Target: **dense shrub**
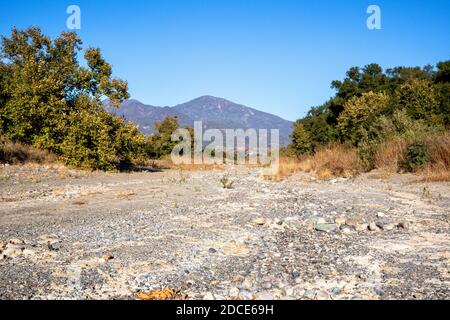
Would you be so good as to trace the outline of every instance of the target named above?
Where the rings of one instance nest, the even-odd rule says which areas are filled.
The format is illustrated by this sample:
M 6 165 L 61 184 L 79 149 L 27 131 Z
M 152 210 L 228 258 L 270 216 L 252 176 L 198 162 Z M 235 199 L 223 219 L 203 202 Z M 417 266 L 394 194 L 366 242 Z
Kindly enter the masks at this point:
M 140 134 L 136 127 L 105 111 L 101 101 L 106 97 L 110 99 L 110 105 L 117 106 L 128 97 L 126 82 L 112 78 L 112 68 L 102 57 L 99 49 L 86 48 L 83 63 L 78 57 L 82 43 L 75 33 L 63 33 L 53 40 L 43 34 L 39 28 L 30 28 L 26 30 L 13 29 L 10 38 L 2 37 L 1 47 L 0 80 L 0 132 L 9 139 L 47 150 L 59 156 L 68 164 L 88 168 L 111 170 L 122 164 L 138 161 L 143 154 L 144 137 Z
M 356 67 L 349 69 L 344 81 L 333 81 L 332 86 L 337 91 L 335 96 L 321 106 L 312 108 L 306 117 L 297 121 L 294 126 L 289 151 L 298 157 L 322 150 L 321 146 L 338 143 L 348 146 L 355 147 L 361 161 L 360 165 L 366 170 L 382 167 L 398 170 L 414 171 L 428 164 L 433 164 L 441 168 L 448 168 L 447 163 L 450 159 L 447 150 L 448 136 L 450 113 L 450 61 L 437 63 L 437 68 L 431 66 L 411 68 L 399 67 L 384 71 L 379 65 L 372 64 L 361 69 Z M 433 155 L 439 155 L 440 160 L 434 161 Z
M 429 158 L 428 151 L 424 143 L 415 143 L 410 145 L 406 148 L 405 157 L 404 161 L 401 164 L 402 169 L 408 172 L 414 172 L 418 169 L 425 166 L 429 162 Z

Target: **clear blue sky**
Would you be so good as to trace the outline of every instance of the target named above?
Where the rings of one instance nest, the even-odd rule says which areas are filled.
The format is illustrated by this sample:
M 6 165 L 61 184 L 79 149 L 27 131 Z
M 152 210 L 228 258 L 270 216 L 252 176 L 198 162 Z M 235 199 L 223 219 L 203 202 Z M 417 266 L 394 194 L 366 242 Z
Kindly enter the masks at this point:
M 108 61 L 112 63 L 115 76 L 128 80 L 131 97 L 153 105 L 175 105 L 206 94 L 222 97 L 294 120 L 302 116 L 312 106 L 321 104 L 334 93 L 329 87 L 332 80 L 343 78 L 347 69 L 352 66 L 362 66 L 375 61 L 385 67 L 401 65 L 410 66 L 432 64 L 450 58 L 450 0 L 425 1 L 381 0 L 304 1 L 272 0 L 130 0 L 126 1 L 26 0 L 20 1 L 0 0 L 0 34 L 8 34 L 14 25 L 21 28 L 37 24 L 46 33 L 53 36 L 66 29 L 66 8 L 71 4 L 79 4 L 82 14 L 82 27 L 79 33 L 85 45 L 100 47 Z M 380 5 L 382 12 L 382 31 L 369 31 L 366 26 L 366 9 L 371 4 Z

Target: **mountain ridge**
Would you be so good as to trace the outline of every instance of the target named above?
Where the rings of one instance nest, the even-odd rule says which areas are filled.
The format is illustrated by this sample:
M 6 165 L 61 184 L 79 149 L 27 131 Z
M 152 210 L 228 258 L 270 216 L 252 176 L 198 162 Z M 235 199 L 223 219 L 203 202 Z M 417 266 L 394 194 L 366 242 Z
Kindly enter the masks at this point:
M 141 131 L 146 134 L 150 134 L 155 132 L 155 122 L 161 122 L 166 116 L 177 116 L 180 126 L 193 126 L 194 121 L 202 121 L 205 129 L 242 129 L 246 130 L 252 128 L 257 129 L 279 129 L 280 133 L 280 146 L 286 146 L 290 140 L 289 136 L 292 131 L 292 126 L 293 122 L 286 120 L 278 116 L 236 103 L 226 99 L 209 95 L 204 95 L 181 104 L 176 105 L 171 107 L 167 106 L 163 107 L 145 104 L 135 99 L 126 100 L 117 108 L 107 107 L 108 111 L 112 112 L 119 116 L 123 116 L 128 120 L 138 125 Z M 104 105 L 108 105 L 107 100 Z

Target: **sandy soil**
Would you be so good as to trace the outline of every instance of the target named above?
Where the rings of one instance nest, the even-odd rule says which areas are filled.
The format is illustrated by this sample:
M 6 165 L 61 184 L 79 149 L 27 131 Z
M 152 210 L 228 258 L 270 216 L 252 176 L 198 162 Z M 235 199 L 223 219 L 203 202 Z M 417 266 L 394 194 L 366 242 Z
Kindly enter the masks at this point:
M 228 167 L 223 171 L 182 172 L 178 171 L 127 173 L 89 173 L 56 166 L 40 166 L 26 165 L 0 168 L 0 299 L 134 299 L 137 293 L 169 287 L 193 299 L 450 299 L 450 183 L 414 183 L 414 177 L 406 175 L 381 178 L 375 172 L 353 179 L 334 179 L 330 181 L 319 181 L 307 174 L 298 174 L 281 183 L 261 180 L 259 170 L 241 167 Z M 233 189 L 223 189 L 219 181 L 226 171 L 233 181 Z

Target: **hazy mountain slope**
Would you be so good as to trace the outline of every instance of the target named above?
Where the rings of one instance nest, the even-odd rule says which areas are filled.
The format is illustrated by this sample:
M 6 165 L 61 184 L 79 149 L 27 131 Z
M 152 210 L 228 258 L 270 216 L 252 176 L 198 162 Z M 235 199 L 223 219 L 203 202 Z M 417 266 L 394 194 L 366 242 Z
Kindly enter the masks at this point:
M 166 116 L 176 116 L 178 119 L 181 126 L 191 125 L 194 121 L 184 114 L 177 112 L 174 108 L 168 107 L 158 107 L 150 105 L 146 105 L 136 100 L 125 100 L 118 109 L 112 108 L 108 108 L 108 110 L 120 116 L 124 116 L 128 120 L 133 122 L 138 125 L 141 131 L 146 134 L 154 133 L 155 129 L 155 122 L 161 122 Z
M 292 131 L 292 122 L 283 119 L 277 116 L 267 113 L 239 104 L 234 103 L 225 99 L 211 96 L 203 96 L 186 103 L 173 107 L 177 112 L 188 115 L 192 119 L 196 121 L 202 120 L 208 128 L 229 129 L 241 128 L 244 129 L 252 128 L 259 129 L 280 129 L 280 143 L 285 146 L 289 141 L 289 135 Z
M 283 119 L 277 116 L 238 104 L 232 102 L 222 98 L 207 96 L 203 96 L 182 104 L 172 107 L 158 107 L 144 104 L 136 100 L 128 100 L 123 102 L 119 109 L 107 108 L 111 111 L 137 124 L 144 133 L 154 133 L 154 123 L 161 121 L 167 116 L 177 116 L 181 126 L 193 126 L 194 121 L 203 121 L 204 128 L 231 129 L 235 129 L 239 128 L 246 129 L 252 128 L 257 129 L 280 129 L 280 145 L 287 145 L 290 139 L 289 135 L 292 131 L 292 122 Z

